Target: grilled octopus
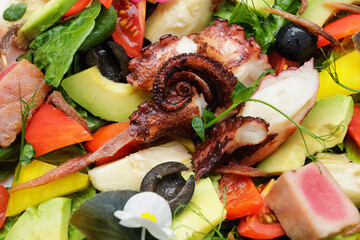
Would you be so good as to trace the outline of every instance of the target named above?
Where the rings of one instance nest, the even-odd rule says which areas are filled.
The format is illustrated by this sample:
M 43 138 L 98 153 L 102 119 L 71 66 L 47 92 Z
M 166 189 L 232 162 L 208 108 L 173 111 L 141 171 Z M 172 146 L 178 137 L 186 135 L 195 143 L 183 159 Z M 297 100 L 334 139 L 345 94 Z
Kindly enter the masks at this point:
M 29 182 L 20 184 L 12 188 L 11 192 L 26 188 L 42 185 L 82 169 L 99 158 L 114 156 L 117 151 L 127 144 L 135 140 L 144 143 L 148 143 L 168 134 L 193 135 L 191 121 L 196 115 L 201 117 L 204 108 L 217 113 L 232 105 L 231 94 L 238 80 L 248 87 L 253 81 L 253 76 L 258 76 L 269 66 L 266 55 L 260 55 L 260 48 L 256 42 L 251 39 L 245 39 L 244 30 L 240 27 L 233 25 L 229 27 L 226 21 L 216 20 L 213 25 L 207 28 L 197 35 L 184 36 L 180 38 L 165 36 L 157 43 L 143 50 L 141 57 L 132 59 L 129 66 L 131 72 L 127 78 L 130 83 L 140 88 L 153 91 L 154 95 L 153 101 L 140 104 L 138 110 L 131 115 L 129 128 L 116 136 L 95 152 L 72 159 L 42 176 Z M 271 119 L 263 119 L 256 115 L 247 115 L 248 104 L 243 108 L 239 107 L 229 116 L 208 132 L 207 141 L 197 144 L 197 152 L 193 155 L 197 178 L 205 177 L 212 172 L 232 172 L 257 176 L 265 174 L 250 167 L 250 164 L 239 164 L 234 153 L 241 159 L 249 159 L 253 153 L 266 149 L 264 155 L 269 154 L 276 148 L 265 148 L 274 141 L 284 141 L 284 136 L 276 138 L 278 132 L 269 131 L 272 125 Z M 303 78 L 308 78 L 312 81 L 318 83 L 318 75 L 310 63 L 298 70 L 289 70 L 280 76 L 284 78 L 287 87 L 303 87 L 307 83 L 295 85 L 286 80 L 293 77 L 298 83 Z M 297 101 L 308 105 L 297 105 L 301 114 L 297 121 L 301 121 L 316 99 L 315 89 L 308 101 Z M 271 81 L 262 81 L 260 88 L 267 89 L 273 82 L 270 76 Z M 291 130 L 283 129 L 288 132 L 293 130 L 293 126 L 285 123 L 286 127 Z M 268 94 L 271 99 L 277 95 Z M 280 96 L 280 101 L 287 101 Z M 248 70 L 248 74 L 241 74 Z

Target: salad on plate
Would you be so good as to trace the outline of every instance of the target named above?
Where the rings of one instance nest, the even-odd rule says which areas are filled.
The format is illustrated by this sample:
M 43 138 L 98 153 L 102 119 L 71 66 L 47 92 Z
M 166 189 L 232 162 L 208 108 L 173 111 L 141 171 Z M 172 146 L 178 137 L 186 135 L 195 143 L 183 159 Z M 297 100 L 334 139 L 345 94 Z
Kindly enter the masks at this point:
M 351 0 L 248 0 L 10 0 L 0 2 L 0 170 L 0 239 L 80 240 L 85 239 L 355 239 L 360 238 L 360 74 L 360 7 Z

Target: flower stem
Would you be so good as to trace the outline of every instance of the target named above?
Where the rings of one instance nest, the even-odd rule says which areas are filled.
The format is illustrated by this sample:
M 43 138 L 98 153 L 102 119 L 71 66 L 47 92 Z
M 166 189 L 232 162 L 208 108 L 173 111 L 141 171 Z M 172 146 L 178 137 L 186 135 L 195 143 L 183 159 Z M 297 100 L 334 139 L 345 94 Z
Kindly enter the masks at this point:
M 144 227 L 143 226 L 141 236 L 141 240 L 145 240 L 146 234 L 146 228 Z

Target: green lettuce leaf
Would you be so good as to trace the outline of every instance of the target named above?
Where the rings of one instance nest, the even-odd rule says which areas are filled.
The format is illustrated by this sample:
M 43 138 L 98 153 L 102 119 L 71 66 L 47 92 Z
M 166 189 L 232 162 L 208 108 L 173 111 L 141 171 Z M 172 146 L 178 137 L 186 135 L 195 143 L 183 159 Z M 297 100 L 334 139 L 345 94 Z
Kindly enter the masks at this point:
M 245 28 L 247 37 L 254 36 L 255 39 L 259 44 L 261 46 L 262 52 L 266 52 L 273 46 L 275 39 L 275 35 L 279 30 L 288 20 L 274 14 L 270 14 L 268 17 L 264 18 L 258 16 L 252 11 L 248 8 L 246 3 L 240 2 L 235 6 L 228 2 L 225 2 L 221 7 L 214 15 L 215 16 L 220 18 L 224 18 L 228 20 L 230 24 L 236 24 L 240 25 Z M 276 0 L 273 7 L 279 9 L 286 11 L 293 14 L 296 14 L 298 10 L 300 5 L 300 1 L 292 0 Z
M 101 8 L 101 3 L 97 2 L 87 9 L 82 12 L 76 17 L 68 20 L 61 24 L 50 29 L 36 37 L 30 44 L 30 50 L 24 57 L 34 64 L 40 69 L 45 71 L 45 76 L 44 80 L 49 84 L 55 87 L 58 87 L 63 77 L 69 69 L 73 59 L 74 55 L 84 41 L 91 32 L 95 25 L 95 19 L 99 13 Z

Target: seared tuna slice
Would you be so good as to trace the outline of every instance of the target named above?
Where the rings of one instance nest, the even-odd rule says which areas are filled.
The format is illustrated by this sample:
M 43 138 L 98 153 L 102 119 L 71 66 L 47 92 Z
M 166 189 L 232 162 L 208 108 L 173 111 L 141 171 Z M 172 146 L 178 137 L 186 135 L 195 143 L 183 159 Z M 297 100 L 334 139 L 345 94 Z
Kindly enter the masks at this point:
M 39 107 L 44 100 L 47 94 L 51 90 L 50 86 L 45 83 L 43 79 L 44 75 L 37 67 L 26 60 L 21 60 L 16 66 L 7 73 L 0 81 L 0 146 L 4 148 L 11 144 L 15 140 L 16 136 L 22 130 L 22 121 L 20 107 L 20 94 L 22 100 L 26 102 L 35 94 L 33 105 L 30 110 L 28 121 L 31 117 L 31 114 Z
M 355 206 L 342 190 L 325 166 L 318 162 L 309 164 L 296 170 L 291 170 L 283 173 L 272 187 L 265 199 L 265 203 L 273 210 L 286 233 L 292 240 L 303 239 L 311 240 L 314 239 L 324 239 L 338 234 L 348 227 L 358 224 L 360 220 L 359 212 Z

